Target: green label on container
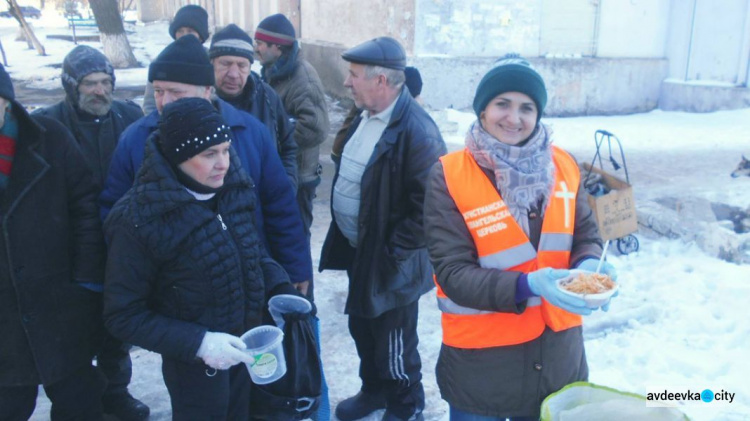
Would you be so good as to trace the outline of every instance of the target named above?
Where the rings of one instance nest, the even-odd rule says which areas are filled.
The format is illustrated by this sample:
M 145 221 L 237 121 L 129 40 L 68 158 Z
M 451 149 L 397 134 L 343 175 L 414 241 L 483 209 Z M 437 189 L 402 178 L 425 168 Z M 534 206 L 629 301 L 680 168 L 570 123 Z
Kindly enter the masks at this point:
M 252 371 L 257 377 L 262 378 L 267 378 L 273 375 L 277 368 L 278 363 L 277 359 L 275 355 L 270 353 L 265 353 L 263 354 L 255 355 L 254 358 L 255 360 L 251 367 Z

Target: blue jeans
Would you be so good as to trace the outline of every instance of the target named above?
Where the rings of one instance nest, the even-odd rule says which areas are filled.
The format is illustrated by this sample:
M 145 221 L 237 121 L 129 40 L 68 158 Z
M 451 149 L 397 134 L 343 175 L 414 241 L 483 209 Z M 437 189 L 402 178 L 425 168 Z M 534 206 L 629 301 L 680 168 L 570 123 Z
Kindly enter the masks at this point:
M 515 417 L 511 418 L 486 416 L 468 413 L 458 409 L 450 405 L 450 421 L 504 421 L 508 420 L 511 421 L 538 421 L 538 418 L 530 417 Z

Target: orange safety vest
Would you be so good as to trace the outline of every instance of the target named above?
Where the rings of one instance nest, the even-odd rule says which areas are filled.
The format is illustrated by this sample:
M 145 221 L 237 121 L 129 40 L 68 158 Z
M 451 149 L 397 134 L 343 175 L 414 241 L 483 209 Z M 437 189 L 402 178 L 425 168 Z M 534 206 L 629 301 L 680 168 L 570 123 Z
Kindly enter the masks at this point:
M 511 214 L 495 187 L 466 149 L 448 154 L 440 158 L 442 163 L 448 191 L 458 207 L 473 238 L 478 254 L 480 267 L 529 273 L 543 267 L 568 268 L 575 222 L 576 195 L 580 179 L 580 173 L 577 164 L 571 156 L 562 150 L 553 146 L 553 160 L 556 170 L 553 192 L 545 212 L 538 249 L 534 249 L 528 238 Z M 519 314 L 485 311 L 461 306 L 451 301 L 437 284 L 438 305 L 442 313 L 443 343 L 452 347 L 474 349 L 521 344 L 539 337 L 547 326 L 557 332 L 583 324 L 581 317 L 557 307 L 539 297 L 529 297 L 524 313 Z

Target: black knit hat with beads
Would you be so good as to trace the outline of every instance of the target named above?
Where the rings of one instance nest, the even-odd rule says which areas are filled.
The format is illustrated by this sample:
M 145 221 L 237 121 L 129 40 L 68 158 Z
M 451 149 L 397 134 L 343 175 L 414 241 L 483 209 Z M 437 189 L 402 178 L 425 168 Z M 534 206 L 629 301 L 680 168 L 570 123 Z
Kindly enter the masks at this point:
M 159 148 L 169 163 L 174 167 L 178 166 L 206 149 L 224 142 L 231 141 L 233 136 L 231 130 L 215 107 L 207 99 L 191 97 L 177 100 L 166 105 L 163 109 L 159 124 Z

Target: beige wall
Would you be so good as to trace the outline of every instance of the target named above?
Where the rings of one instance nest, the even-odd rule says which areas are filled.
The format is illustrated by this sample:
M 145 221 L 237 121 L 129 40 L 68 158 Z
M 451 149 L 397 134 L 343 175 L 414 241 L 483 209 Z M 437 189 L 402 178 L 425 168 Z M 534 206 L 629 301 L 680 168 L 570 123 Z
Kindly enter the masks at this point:
M 301 2 L 301 22 L 303 39 L 336 43 L 349 47 L 379 36 L 389 35 L 401 42 L 408 54 L 412 54 L 414 46 L 414 23 L 415 17 L 413 0 L 389 0 L 354 2 L 350 0 L 310 0 Z

